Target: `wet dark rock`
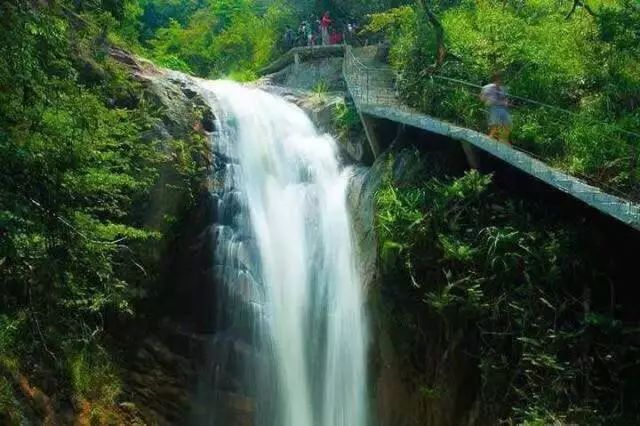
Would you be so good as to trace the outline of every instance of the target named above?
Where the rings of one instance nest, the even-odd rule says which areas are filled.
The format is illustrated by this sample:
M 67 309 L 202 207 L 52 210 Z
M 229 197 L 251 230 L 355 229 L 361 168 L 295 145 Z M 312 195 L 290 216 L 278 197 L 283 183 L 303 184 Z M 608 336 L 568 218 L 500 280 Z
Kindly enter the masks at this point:
M 135 355 L 127 364 L 128 370 L 124 376 L 125 380 L 125 390 L 130 399 L 126 402 L 135 408 L 143 419 L 149 424 L 166 425 L 181 421 L 187 416 L 191 409 L 192 391 L 191 384 L 196 372 L 192 363 L 187 359 L 172 352 L 159 340 L 155 338 L 148 338 L 143 341 Z
M 212 111 L 211 110 L 207 108 L 203 113 L 202 122 L 204 130 L 211 133 L 216 131 L 217 130 L 216 125 L 216 118 Z
M 185 214 L 186 194 L 169 190 L 180 176 L 170 169 L 162 170 L 158 189 L 146 203 L 145 210 L 149 210 L 148 225 L 153 229 L 165 222 L 165 215 L 181 218 L 173 240 L 157 254 L 162 267 L 158 293 L 148 314 L 150 337 L 145 335 L 127 343 L 128 369 L 124 373 L 126 401 L 121 401 L 148 424 L 160 425 L 192 423 L 194 419 L 202 420 L 201 424 L 211 424 L 213 406 L 225 420 L 221 424 L 228 426 L 254 425 L 255 406 L 251 394 L 256 391 L 256 377 L 267 373 L 246 374 L 243 370 L 246 361 L 258 359 L 262 356 L 253 345 L 255 337 L 251 327 L 257 316 L 262 314 L 263 291 L 257 281 L 259 262 L 255 241 L 244 231 L 248 217 L 241 194 L 233 189 L 237 184 L 230 178 L 237 173 L 238 161 L 227 154 L 229 150 L 216 139 L 217 119 L 193 80 L 181 74 L 160 69 L 143 60 L 118 49 L 110 51 L 111 57 L 127 67 L 143 88 L 145 99 L 158 109 L 161 120 L 144 135 L 145 141 L 160 141 L 162 148 L 170 153 L 172 139 L 189 141 L 195 132 L 210 138 L 213 151 L 200 165 L 207 170 L 202 192 Z M 228 262 L 226 257 L 237 254 L 237 261 Z
M 380 426 L 412 426 L 416 424 L 423 424 L 419 418 L 422 397 L 403 379 L 409 373 L 403 370 L 401 359 L 394 346 L 389 330 L 389 319 L 385 316 L 380 291 L 382 275 L 379 263 L 378 238 L 376 231 L 376 193 L 380 186 L 385 173 L 390 167 L 392 178 L 397 182 L 410 180 L 424 171 L 422 162 L 416 152 L 411 149 L 392 153 L 388 153 L 378 158 L 372 167 L 360 167 L 355 169 L 348 193 L 348 202 L 352 215 L 356 253 L 359 260 L 358 266 L 368 298 L 371 321 L 372 345 L 370 351 L 370 362 L 371 380 L 374 385 L 374 402 L 372 409 Z
M 183 87 L 183 92 L 187 98 L 192 99 L 199 95 L 198 91 L 190 87 L 185 87 L 184 89 Z
M 235 217 L 243 214 L 243 203 L 242 194 L 240 191 L 234 190 L 235 191 L 230 191 L 224 194 L 221 204 L 220 213 L 221 215 L 220 220 L 222 224 L 227 225 L 233 225 Z M 237 226 L 236 229 L 240 229 Z

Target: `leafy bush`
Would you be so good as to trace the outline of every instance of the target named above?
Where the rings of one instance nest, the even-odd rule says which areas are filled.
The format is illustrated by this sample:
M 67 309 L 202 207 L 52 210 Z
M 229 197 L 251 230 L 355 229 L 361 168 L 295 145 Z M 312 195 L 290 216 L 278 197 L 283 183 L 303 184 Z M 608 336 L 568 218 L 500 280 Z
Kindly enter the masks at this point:
M 354 105 L 348 104 L 344 101 L 343 101 L 336 104 L 333 113 L 333 128 L 336 128 L 338 138 L 342 140 L 346 140 L 351 136 L 352 132 L 361 131 L 361 123 L 360 118 Z
M 56 380 L 63 383 L 67 377 L 77 392 L 88 398 L 100 398 L 109 404 L 117 393 L 116 369 L 108 366 L 106 354 L 102 349 L 106 319 L 130 319 L 140 298 L 152 294 L 157 273 L 157 254 L 160 240 L 167 237 L 168 224 L 159 221 L 150 225 L 143 215 L 162 172 L 171 169 L 177 178 L 176 189 L 188 201 L 198 188 L 196 181 L 203 172 L 194 160 L 206 144 L 196 135 L 187 135 L 184 141 L 171 140 L 161 143 L 148 137 L 160 114 L 142 97 L 143 89 L 127 73 L 105 55 L 106 31 L 118 22 L 111 13 L 66 1 L 38 7 L 29 1 L 16 0 L 0 3 L 0 129 L 0 269 L 0 362 L 38 377 L 54 372 Z M 93 349 L 72 354 L 68 363 L 62 362 L 66 349 L 81 346 Z
M 456 335 L 463 336 L 464 365 L 475 365 L 478 384 L 479 407 L 488 423 L 549 424 L 557 423 L 606 424 L 633 420 L 636 412 L 633 396 L 629 395 L 625 409 L 618 405 L 619 394 L 626 385 L 618 377 L 636 377 L 640 372 L 635 368 L 625 370 L 623 359 L 632 363 L 639 346 L 624 333 L 633 333 L 633 327 L 620 323 L 609 303 L 585 302 L 585 288 L 597 288 L 608 272 L 604 263 L 590 252 L 577 227 L 561 222 L 542 206 L 505 196 L 492 187 L 491 178 L 471 171 L 459 178 L 446 178 L 441 173 L 398 183 L 389 169 L 377 194 L 377 222 L 384 275 L 383 291 L 393 326 L 392 334 L 410 374 L 407 380 L 417 388 L 440 389 L 446 394 L 448 376 L 438 372 L 445 368 Z M 590 303 L 590 314 L 585 317 L 583 303 Z
M 182 71 L 192 71 L 202 77 L 217 78 L 227 76 L 235 77 L 243 81 L 255 76 L 256 71 L 267 64 L 278 51 L 283 29 L 293 19 L 292 10 L 283 2 L 273 2 L 264 13 L 257 12 L 256 3 L 252 0 L 210 0 L 202 4 L 201 8 L 180 20 L 171 18 L 167 26 L 158 28 L 153 39 L 149 40 L 149 52 L 152 58 L 161 64 Z
M 74 395 L 87 400 L 105 405 L 114 404 L 121 391 L 121 383 L 117 372 L 108 355 L 102 348 L 87 346 L 78 351 L 70 352 L 67 356 L 68 370 Z

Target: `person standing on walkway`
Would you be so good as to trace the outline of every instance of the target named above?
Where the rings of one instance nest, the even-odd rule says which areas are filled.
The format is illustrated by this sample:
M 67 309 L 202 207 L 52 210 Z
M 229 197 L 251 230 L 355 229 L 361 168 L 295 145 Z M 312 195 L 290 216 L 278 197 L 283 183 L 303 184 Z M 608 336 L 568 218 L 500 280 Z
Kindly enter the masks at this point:
M 294 37 L 295 39 L 294 33 L 290 26 L 287 25 L 285 30 L 284 39 L 285 47 L 287 50 L 292 48 L 293 46 L 294 48 Z
M 304 21 L 302 22 L 301 22 L 298 28 L 297 39 L 297 46 L 304 46 L 307 44 L 306 31 L 305 21 Z
M 509 104 L 506 87 L 503 85 L 500 73 L 494 73 L 492 79 L 492 83 L 484 86 L 481 91 L 480 98 L 488 108 L 488 116 L 489 136 L 511 146 L 509 139 L 512 126 L 512 120 L 508 109 Z
M 322 44 L 325 45 L 330 45 L 329 26 L 331 25 L 332 21 L 329 12 L 327 11 L 324 15 L 320 23 L 321 28 L 322 40 Z
M 315 41 L 316 39 L 314 35 L 313 25 L 311 24 L 307 24 L 305 28 L 305 35 L 307 42 L 307 46 L 311 47 L 315 45 Z

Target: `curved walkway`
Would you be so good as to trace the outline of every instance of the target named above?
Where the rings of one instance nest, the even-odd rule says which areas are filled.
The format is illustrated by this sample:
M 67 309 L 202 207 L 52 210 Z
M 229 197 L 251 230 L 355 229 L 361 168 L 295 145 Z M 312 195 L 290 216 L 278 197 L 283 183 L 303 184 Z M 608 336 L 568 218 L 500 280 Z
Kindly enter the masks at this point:
M 294 57 L 301 58 L 308 58 L 334 56 L 339 52 L 344 52 L 343 74 L 349 92 L 359 113 L 368 116 L 384 119 L 418 128 L 470 144 L 533 177 L 636 229 L 640 231 L 640 205 L 631 201 L 608 193 L 573 176 L 567 174 L 523 152 L 498 142 L 482 133 L 455 125 L 421 113 L 406 106 L 399 101 L 395 91 L 395 75 L 391 68 L 380 63 L 375 57 L 377 51 L 376 47 L 354 49 L 349 46 L 326 46 L 328 47 L 296 48 L 288 53 L 281 59 L 265 70 L 272 72 L 277 68 L 281 69 L 294 61 Z
M 640 205 L 628 200 L 609 194 L 594 186 L 588 184 L 577 178 L 551 167 L 545 163 L 511 147 L 498 142 L 482 133 L 445 122 L 413 110 L 399 102 L 394 89 L 395 77 L 392 70 L 377 63 L 374 58 L 375 52 L 364 49 L 353 49 L 347 45 L 345 52 L 344 69 L 344 77 L 355 104 L 360 113 L 393 121 L 466 142 L 478 148 L 559 190 L 576 198 L 606 214 L 640 230 Z

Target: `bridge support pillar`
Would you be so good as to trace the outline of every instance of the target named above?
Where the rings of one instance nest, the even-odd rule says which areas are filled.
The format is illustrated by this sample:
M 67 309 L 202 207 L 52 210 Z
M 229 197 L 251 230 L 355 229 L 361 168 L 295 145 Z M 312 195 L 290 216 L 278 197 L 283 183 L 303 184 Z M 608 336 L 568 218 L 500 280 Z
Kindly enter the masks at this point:
M 472 145 L 465 141 L 460 141 L 463 150 L 469 166 L 473 169 L 479 170 L 480 164 L 476 150 Z
M 294 66 L 297 70 L 298 69 L 301 62 L 300 54 L 297 52 L 295 53 L 294 54 Z
M 361 121 L 363 125 L 367 139 L 369 142 L 370 148 L 373 155 L 374 160 L 380 155 L 381 151 L 381 147 L 380 142 L 376 128 L 376 124 L 374 119 L 363 114 L 359 113 Z

